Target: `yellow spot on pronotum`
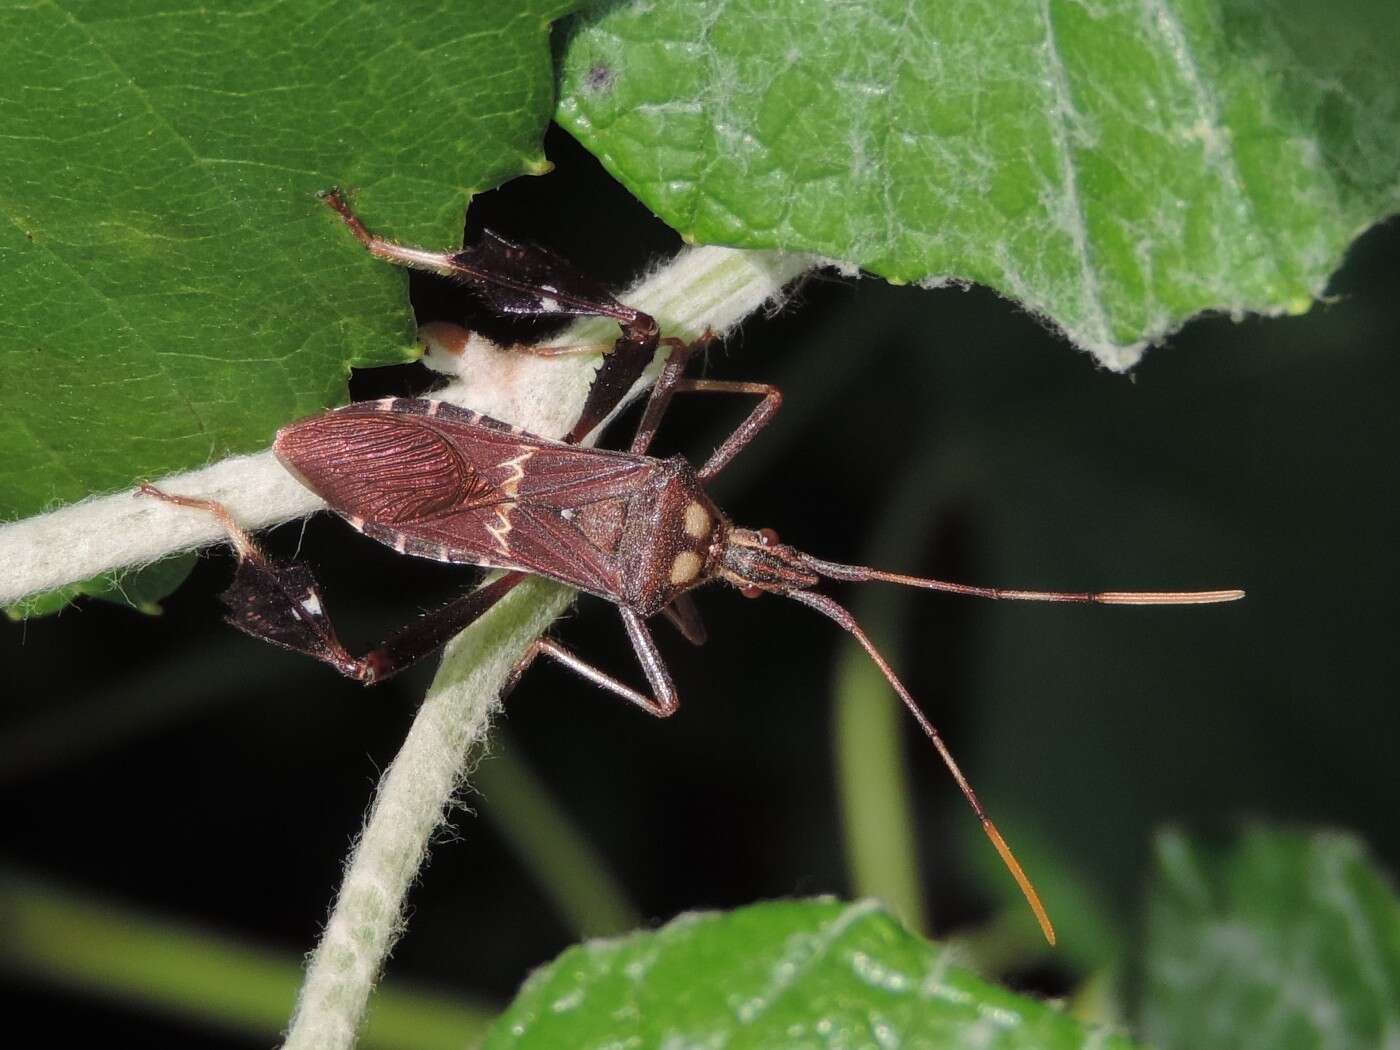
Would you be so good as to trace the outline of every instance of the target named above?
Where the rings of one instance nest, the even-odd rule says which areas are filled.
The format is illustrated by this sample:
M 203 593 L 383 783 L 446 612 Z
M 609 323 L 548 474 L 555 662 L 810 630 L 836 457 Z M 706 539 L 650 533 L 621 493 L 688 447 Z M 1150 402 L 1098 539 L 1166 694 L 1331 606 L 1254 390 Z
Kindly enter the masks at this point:
M 984 818 L 983 829 L 1015 879 L 1037 920 L 1048 943 L 1053 947 L 1056 943 L 1056 935 L 1048 914 L 1032 884 L 994 824 Z
M 690 551 L 685 551 L 678 554 L 673 561 L 670 572 L 670 582 L 674 585 L 682 585 L 693 581 L 698 575 L 702 564 L 699 555 Z
M 710 516 L 704 507 L 698 502 L 692 501 L 686 508 L 683 521 L 683 527 L 686 534 L 697 540 L 705 538 L 708 534 L 710 529 Z

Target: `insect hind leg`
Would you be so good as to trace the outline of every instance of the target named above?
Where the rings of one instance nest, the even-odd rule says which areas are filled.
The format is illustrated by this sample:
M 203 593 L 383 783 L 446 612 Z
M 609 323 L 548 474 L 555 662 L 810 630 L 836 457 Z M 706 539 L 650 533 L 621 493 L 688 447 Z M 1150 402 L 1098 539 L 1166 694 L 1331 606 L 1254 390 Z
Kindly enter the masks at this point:
M 319 585 L 311 569 L 303 561 L 270 559 L 232 517 L 226 507 L 215 501 L 169 494 L 150 485 L 142 485 L 139 494 L 214 515 L 225 528 L 239 558 L 233 581 L 221 596 L 230 625 L 273 645 L 319 659 L 346 677 L 371 685 L 389 678 L 441 647 L 452 637 L 480 617 L 526 577 L 526 573 L 510 572 L 419 618 L 364 655 L 356 657 L 341 644 L 326 610 Z
M 610 352 L 605 354 L 592 382 L 584 405 L 579 416 L 563 440 L 572 445 L 581 442 L 621 404 L 653 359 L 659 342 L 659 329 L 654 319 L 639 313 L 637 321 L 623 327 L 621 334 Z
M 529 316 L 604 317 L 616 322 L 621 330 L 610 351 L 604 355 L 580 414 L 564 441 L 578 444 L 620 404 L 651 362 L 660 343 L 659 326 L 653 317 L 617 301 L 607 290 L 559 256 L 538 247 L 513 242 L 485 230 L 478 241 L 454 252 L 436 252 L 392 242 L 370 232 L 336 188 L 320 194 L 369 253 L 394 264 L 447 276 L 473 288 L 491 308 L 505 315 Z
M 142 483 L 137 490 L 137 495 L 151 497 L 170 504 L 202 511 L 214 517 L 227 532 L 229 539 L 240 559 L 260 552 L 246 531 L 239 526 L 225 506 L 215 500 L 183 496 L 168 493 L 148 483 Z
M 395 265 L 437 273 L 444 276 L 451 276 L 456 272 L 454 253 L 434 251 L 396 243 L 371 233 L 347 203 L 341 191 L 333 188 L 320 194 L 321 199 L 339 214 L 346 226 L 370 253 Z
M 340 642 L 325 610 L 318 582 L 309 567 L 300 561 L 279 562 L 269 558 L 237 523 L 224 505 L 212 500 L 169 494 L 147 483 L 139 487 L 138 494 L 213 515 L 224 528 L 239 558 L 233 581 L 221 596 L 231 625 L 255 637 L 287 649 L 317 658 L 347 677 L 368 683 L 377 679 L 371 662 L 353 657 Z

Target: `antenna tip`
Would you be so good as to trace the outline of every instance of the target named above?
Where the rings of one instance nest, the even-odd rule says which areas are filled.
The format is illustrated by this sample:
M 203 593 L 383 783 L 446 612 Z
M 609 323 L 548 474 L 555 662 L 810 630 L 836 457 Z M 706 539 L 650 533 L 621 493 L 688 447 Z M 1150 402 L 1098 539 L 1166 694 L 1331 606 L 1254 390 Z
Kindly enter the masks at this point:
M 1048 944 L 1052 947 L 1056 946 L 1057 938 L 1053 925 L 1033 885 L 994 824 L 988 818 L 982 817 L 983 829 L 1018 885 L 1031 909 Z
M 1093 599 L 1102 604 L 1153 605 L 1212 604 L 1236 601 L 1245 597 L 1245 591 L 1241 589 L 1225 589 L 1221 590 L 1186 592 L 1102 592 Z

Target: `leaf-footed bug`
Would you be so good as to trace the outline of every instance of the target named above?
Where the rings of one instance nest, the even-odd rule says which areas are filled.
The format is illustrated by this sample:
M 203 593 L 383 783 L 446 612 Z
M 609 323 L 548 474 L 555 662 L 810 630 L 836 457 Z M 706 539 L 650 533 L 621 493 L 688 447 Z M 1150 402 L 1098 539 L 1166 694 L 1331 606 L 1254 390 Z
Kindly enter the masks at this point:
M 615 603 L 652 693 L 647 695 L 604 673 L 548 637 L 538 639 L 517 664 L 506 690 L 541 653 L 659 718 L 675 713 L 679 697 L 645 621 L 662 614 L 696 645 L 706 637 L 690 591 L 712 581 L 725 581 L 752 598 L 768 592 L 794 599 L 833 620 L 864 648 L 937 750 L 1053 945 L 1055 933 L 1039 897 L 932 723 L 845 607 L 813 589 L 823 579 L 888 582 L 985 598 L 1129 605 L 1216 603 L 1242 598 L 1242 590 L 1183 592 L 1045 592 L 972 586 L 820 560 L 780 542 L 772 530 L 739 528 L 710 500 L 705 486 L 772 420 L 781 403 L 781 392 L 767 384 L 684 378 L 689 357 L 710 340 L 662 339 L 654 319 L 619 302 L 560 258 L 490 234 L 462 251 L 438 253 L 388 242 L 369 233 L 336 190 L 323 195 L 369 252 L 395 264 L 434 272 L 468 285 L 499 311 L 528 315 L 600 316 L 617 320 L 622 333 L 601 363 L 579 417 L 562 440 L 552 440 L 436 399 L 385 398 L 315 415 L 279 430 L 273 450 L 288 469 L 358 531 L 407 555 L 506 570 L 499 578 L 428 614 L 363 656 L 354 656 L 339 642 L 310 569 L 300 561 L 276 562 L 264 555 L 221 505 L 142 486 L 141 493 L 217 515 L 239 556 L 234 580 L 223 596 L 230 623 L 253 636 L 316 658 L 366 685 L 382 681 L 438 648 L 531 574 L 546 576 Z M 674 393 L 746 393 L 762 400 L 698 470 L 681 457 L 654 459 L 647 451 Z M 578 444 L 618 405 L 663 344 L 671 349 L 627 452 L 583 448 Z

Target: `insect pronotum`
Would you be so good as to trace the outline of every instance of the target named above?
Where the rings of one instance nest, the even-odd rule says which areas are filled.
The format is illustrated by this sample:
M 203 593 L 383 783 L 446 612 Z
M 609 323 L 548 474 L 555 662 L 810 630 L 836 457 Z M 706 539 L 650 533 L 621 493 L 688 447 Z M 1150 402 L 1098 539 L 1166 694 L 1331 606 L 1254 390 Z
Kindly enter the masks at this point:
M 386 398 L 315 415 L 279 430 L 273 448 L 285 466 L 357 530 L 408 555 L 507 570 L 504 575 L 411 624 L 370 652 L 354 657 L 338 640 L 309 567 L 267 558 L 220 504 L 141 488 L 143 493 L 218 515 L 239 555 L 235 579 L 223 596 L 231 624 L 257 637 L 314 657 L 366 685 L 383 680 L 437 649 L 530 574 L 545 575 L 616 604 L 651 691 L 645 694 L 605 673 L 546 636 L 536 641 L 514 669 L 507 690 L 536 657 L 544 654 L 659 718 L 677 711 L 678 695 L 646 622 L 663 615 L 696 645 L 706 637 L 690 592 L 707 582 L 724 581 L 751 598 L 768 592 L 791 598 L 832 619 L 864 648 L 937 750 L 1053 945 L 1054 929 L 1033 886 L 935 728 L 847 609 L 814 589 L 821 580 L 880 581 L 985 598 L 1129 605 L 1215 603 L 1242 598 L 1242 590 L 1183 592 L 1049 592 L 979 587 L 821 560 L 780 542 L 774 531 L 736 527 L 709 497 L 705 486 L 773 419 L 782 395 L 768 384 L 684 378 L 689 357 L 709 340 L 661 339 L 654 319 L 625 306 L 556 256 L 491 235 L 459 252 L 437 253 L 387 242 L 367 231 L 336 190 L 324 196 L 368 251 L 395 264 L 436 272 L 468 285 L 498 310 L 520 314 L 612 317 L 622 333 L 604 358 L 577 422 L 559 442 L 438 400 Z M 674 393 L 747 393 L 761 401 L 698 470 L 681 457 L 654 459 L 646 453 Z M 626 453 L 578 446 L 620 401 L 663 343 L 671 350 Z

